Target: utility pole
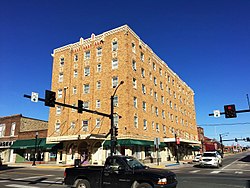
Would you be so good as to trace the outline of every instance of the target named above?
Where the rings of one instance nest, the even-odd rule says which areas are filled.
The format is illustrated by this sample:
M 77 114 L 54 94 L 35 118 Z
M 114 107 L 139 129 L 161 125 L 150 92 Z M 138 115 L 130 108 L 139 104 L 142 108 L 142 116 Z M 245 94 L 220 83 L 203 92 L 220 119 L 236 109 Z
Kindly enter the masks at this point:
M 179 163 L 178 148 L 177 137 L 177 136 L 176 132 L 175 134 L 175 138 L 176 150 L 176 163 Z

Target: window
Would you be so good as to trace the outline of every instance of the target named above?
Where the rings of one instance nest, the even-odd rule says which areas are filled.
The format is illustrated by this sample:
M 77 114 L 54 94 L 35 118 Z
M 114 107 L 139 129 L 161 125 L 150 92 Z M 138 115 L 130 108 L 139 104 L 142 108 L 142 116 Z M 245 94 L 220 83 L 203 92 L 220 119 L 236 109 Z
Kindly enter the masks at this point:
M 115 88 L 117 87 L 118 83 L 118 77 L 113 77 L 112 80 L 112 87 Z
M 16 123 L 14 121 L 11 126 L 11 129 L 10 136 L 14 136 L 15 135 L 15 131 Z
M 90 51 L 86 51 L 84 54 L 84 59 L 90 59 Z
M 77 94 L 77 89 L 75 85 L 73 88 L 73 95 Z
M 117 69 L 118 67 L 118 60 L 117 59 L 113 59 L 112 62 L 112 69 Z
M 71 110 L 72 112 L 76 112 L 77 110 L 72 108 Z M 76 107 L 77 106 L 76 103 L 73 103 L 72 106 Z
M 75 54 L 74 56 L 74 60 L 75 62 L 78 61 L 78 54 Z
M 138 119 L 137 115 L 134 115 L 134 125 L 137 129 L 138 127 Z
M 84 131 L 88 131 L 88 122 L 89 124 L 88 120 L 83 120 L 82 123 L 82 130 Z
M 64 63 L 64 57 L 61 57 L 60 60 L 60 66 L 64 66 L 65 61 Z
M 141 69 L 141 74 L 144 79 L 145 76 L 145 71 L 142 67 Z
M 116 94 L 113 99 L 113 104 L 115 107 L 118 106 L 118 96 Z
M 100 118 L 97 118 L 96 121 L 96 126 L 94 127 L 99 128 L 100 128 L 101 121 Z
M 146 121 L 144 118 L 143 123 L 144 130 L 147 130 L 147 119 Z
M 97 50 L 97 57 L 101 56 L 102 54 L 102 47 L 98 47 Z
M 135 78 L 133 78 L 133 88 L 135 88 L 136 90 L 137 86 L 137 82 Z
M 134 97 L 133 101 L 134 103 L 134 107 L 137 108 L 137 97 Z
M 101 103 L 99 99 L 97 100 L 96 101 L 96 108 L 100 108 L 101 107 Z
M 154 77 L 154 84 L 157 85 L 157 79 L 158 78 Z
M 89 109 L 89 102 L 88 101 L 84 101 L 83 104 L 83 108 L 85 109 Z
M 156 70 L 156 65 L 153 61 L 153 69 Z
M 60 115 L 61 113 L 61 106 L 57 106 L 56 109 L 56 115 Z
M 118 48 L 118 42 L 117 41 L 113 41 L 112 44 L 112 51 L 116 51 Z
M 156 108 L 155 106 L 155 113 L 157 117 L 159 115 L 158 110 L 157 106 Z
M 59 82 L 63 82 L 63 73 L 59 73 Z
M 163 89 L 163 84 L 164 83 L 160 82 L 160 87 L 162 91 Z
M 3 137 L 5 133 L 5 124 L 0 124 L 0 137 Z
M 78 71 L 76 70 L 74 70 L 74 78 L 77 78 L 78 74 Z
M 84 84 L 84 94 L 86 94 L 90 92 L 90 88 L 89 84 Z
M 165 119 L 165 112 L 166 111 L 162 110 L 162 118 Z
M 84 70 L 84 76 L 89 76 L 90 74 L 90 67 L 85 67 Z
M 142 93 L 145 94 L 146 94 L 146 87 L 143 83 L 142 85 Z
M 155 128 L 154 121 L 152 121 L 152 130 L 156 129 Z
M 157 102 L 158 98 L 157 92 L 154 92 L 154 97 Z
M 146 103 L 147 102 L 143 101 L 142 106 L 143 106 L 143 110 L 146 111 Z
M 141 61 L 145 62 L 144 61 L 144 54 L 145 53 L 141 52 Z
M 113 116 L 114 118 L 113 117 L 114 125 L 116 127 L 118 127 L 119 116 L 116 114 Z
M 96 87 L 98 91 L 99 90 L 101 89 L 101 81 L 99 81 L 101 80 L 97 81 Z
M 163 69 L 159 68 L 159 72 L 162 77 L 162 70 Z
M 167 130 L 165 125 L 163 125 L 163 132 L 165 135 Z
M 161 96 L 161 101 L 163 105 L 164 103 L 164 96 Z
M 55 125 L 55 131 L 58 132 L 60 131 L 60 122 L 58 120 Z
M 71 122 L 70 127 L 70 129 L 75 129 L 75 122 Z
M 154 89 L 150 88 L 150 95 L 153 96 L 153 90 Z
M 132 52 L 136 53 L 136 47 L 134 43 L 132 43 Z
M 60 89 L 59 88 L 58 93 L 57 97 L 58 95 L 58 99 L 61 98 L 62 98 L 62 89 Z
M 135 72 L 136 70 L 136 61 L 134 60 L 132 60 L 132 68 Z
M 159 125 L 160 124 L 156 123 L 156 131 L 159 132 L 160 130 L 159 129 Z
M 102 68 L 101 64 L 98 64 L 97 67 L 97 72 L 101 72 L 101 68 Z

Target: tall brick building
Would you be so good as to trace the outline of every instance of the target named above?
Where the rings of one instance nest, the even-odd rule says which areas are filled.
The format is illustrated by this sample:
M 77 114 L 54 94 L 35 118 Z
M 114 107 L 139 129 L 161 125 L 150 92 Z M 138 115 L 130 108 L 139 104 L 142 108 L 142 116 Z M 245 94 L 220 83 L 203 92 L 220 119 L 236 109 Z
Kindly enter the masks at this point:
M 117 91 L 114 98 L 114 121 L 119 130 L 118 143 L 118 149 L 119 153 L 127 155 L 133 155 L 142 160 L 148 156 L 157 157 L 154 148 L 154 138 L 160 138 L 161 144 L 160 156 L 162 161 L 174 159 L 175 154 L 174 149 L 175 134 L 181 139 L 180 156 L 184 158 L 191 154 L 187 148 L 188 144 L 198 143 L 195 108 L 194 101 L 194 92 L 180 77 L 169 68 L 165 62 L 158 57 L 148 45 L 144 43 L 136 33 L 128 26 L 125 25 L 98 35 L 92 34 L 90 38 L 86 39 L 81 38 L 78 42 L 54 49 L 52 56 L 53 56 L 52 90 L 57 93 L 57 101 L 63 103 L 69 104 L 77 106 L 78 99 L 84 101 L 84 107 L 88 109 L 110 114 L 111 103 L 110 98 L 121 81 L 124 81 Z M 74 159 L 87 155 L 92 163 L 101 163 L 109 153 L 109 138 L 102 137 L 109 132 L 110 126 L 110 118 L 84 112 L 81 114 L 70 108 L 58 106 L 50 109 L 48 133 L 47 142 L 62 142 L 64 147 L 59 153 L 58 162 L 67 163 L 73 163 Z

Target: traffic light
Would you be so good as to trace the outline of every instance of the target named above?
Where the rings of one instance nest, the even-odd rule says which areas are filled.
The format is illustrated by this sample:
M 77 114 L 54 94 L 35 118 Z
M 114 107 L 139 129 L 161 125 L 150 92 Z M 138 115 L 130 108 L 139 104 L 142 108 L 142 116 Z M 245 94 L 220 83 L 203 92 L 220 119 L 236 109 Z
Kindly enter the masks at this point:
M 225 114 L 225 118 L 236 118 L 237 116 L 235 106 L 234 104 L 230 105 L 226 105 L 224 106 Z
M 54 107 L 55 107 L 56 95 L 56 93 L 52 91 L 48 90 L 46 90 L 45 93 L 45 106 Z
M 78 108 L 77 106 L 78 110 L 78 113 L 82 113 L 83 111 L 83 101 L 82 100 L 78 100 Z
M 117 137 L 118 135 L 118 128 L 116 127 L 114 127 L 114 136 Z
M 248 136 L 246 139 L 247 142 L 250 142 L 250 138 Z
M 238 142 L 238 140 L 239 139 L 235 138 L 235 142 Z

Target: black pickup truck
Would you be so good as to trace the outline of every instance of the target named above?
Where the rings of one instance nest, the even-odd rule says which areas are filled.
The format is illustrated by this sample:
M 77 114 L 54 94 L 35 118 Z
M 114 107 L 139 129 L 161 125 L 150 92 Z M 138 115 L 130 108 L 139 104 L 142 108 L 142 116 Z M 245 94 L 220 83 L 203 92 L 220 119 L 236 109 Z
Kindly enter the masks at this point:
M 150 168 L 142 164 L 137 160 L 133 157 L 127 156 L 113 156 L 107 158 L 104 166 L 83 166 L 71 168 L 66 168 L 64 174 L 64 184 L 69 187 L 84 188 L 176 188 L 177 184 L 176 175 L 172 172 L 168 170 L 164 169 Z

